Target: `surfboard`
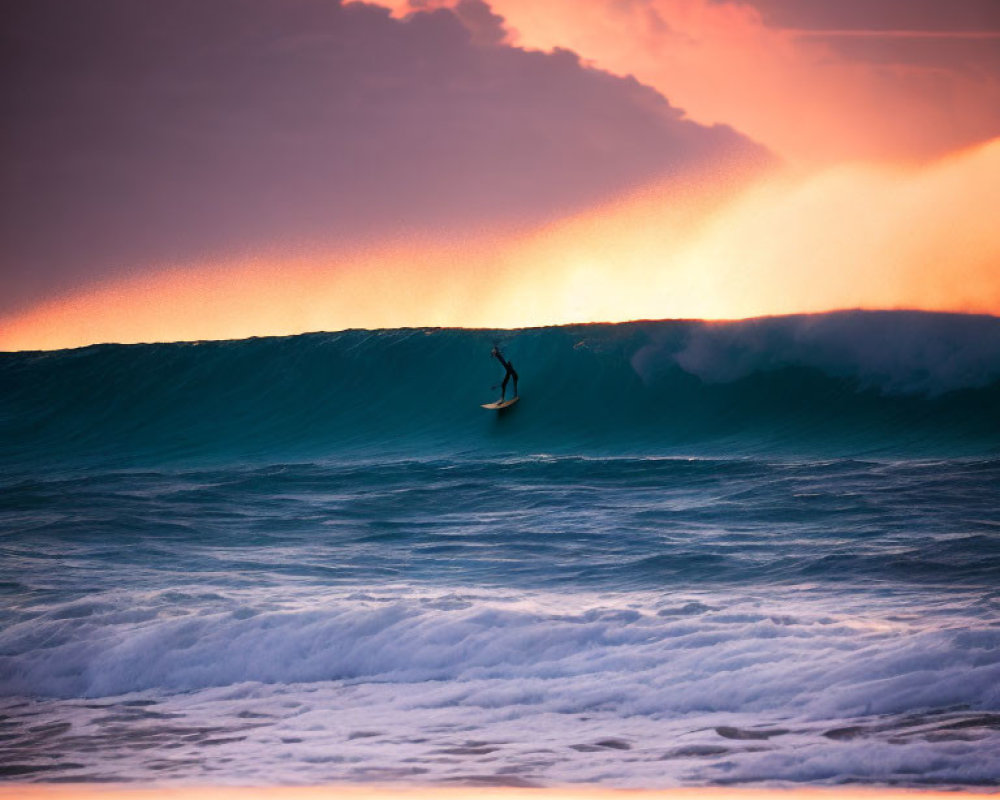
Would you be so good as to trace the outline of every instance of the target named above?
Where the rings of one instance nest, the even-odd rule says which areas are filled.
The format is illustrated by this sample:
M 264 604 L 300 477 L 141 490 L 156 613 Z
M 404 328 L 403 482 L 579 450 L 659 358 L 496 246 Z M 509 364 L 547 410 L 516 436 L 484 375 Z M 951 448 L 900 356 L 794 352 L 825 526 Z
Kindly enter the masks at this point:
M 491 403 L 482 405 L 482 408 L 494 410 L 501 410 L 509 407 L 518 401 L 519 397 L 515 397 L 505 401 L 498 401 Z

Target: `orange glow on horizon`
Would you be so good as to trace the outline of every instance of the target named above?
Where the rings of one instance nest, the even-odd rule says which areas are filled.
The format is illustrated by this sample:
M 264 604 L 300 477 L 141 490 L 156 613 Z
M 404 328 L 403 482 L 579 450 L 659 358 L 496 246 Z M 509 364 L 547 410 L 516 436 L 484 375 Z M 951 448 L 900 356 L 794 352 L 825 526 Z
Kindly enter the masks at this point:
M 264 256 L 225 264 L 194 264 L 112 284 L 48 303 L 0 321 L 0 350 L 53 349 L 96 343 L 238 338 L 328 330 L 414 326 L 520 327 L 578 322 L 663 318 L 737 318 L 849 308 L 903 308 L 1000 314 L 1000 241 L 994 216 L 1000 205 L 1000 144 L 998 140 L 922 167 L 839 166 L 808 173 L 775 172 L 736 187 L 722 174 L 699 191 L 674 185 L 651 187 L 628 198 L 533 231 L 441 243 L 414 240 L 348 256 L 319 248 L 308 254 Z

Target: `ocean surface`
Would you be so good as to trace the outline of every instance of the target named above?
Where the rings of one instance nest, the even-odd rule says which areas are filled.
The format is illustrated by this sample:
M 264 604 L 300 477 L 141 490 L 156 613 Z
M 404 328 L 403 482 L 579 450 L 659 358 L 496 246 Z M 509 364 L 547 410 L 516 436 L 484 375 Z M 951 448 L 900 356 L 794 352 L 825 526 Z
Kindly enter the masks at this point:
M 137 781 L 158 784 L 376 782 L 545 786 L 578 783 L 619 786 L 838 784 L 1000 786 L 1000 318 L 905 312 L 847 312 L 727 323 L 672 321 L 500 331 L 425 329 L 341 332 L 236 341 L 91 347 L 57 352 L 0 353 L 0 778 L 9 781 Z M 498 343 L 520 374 L 521 402 L 499 415 L 478 406 L 496 399 L 502 370 L 488 353 Z

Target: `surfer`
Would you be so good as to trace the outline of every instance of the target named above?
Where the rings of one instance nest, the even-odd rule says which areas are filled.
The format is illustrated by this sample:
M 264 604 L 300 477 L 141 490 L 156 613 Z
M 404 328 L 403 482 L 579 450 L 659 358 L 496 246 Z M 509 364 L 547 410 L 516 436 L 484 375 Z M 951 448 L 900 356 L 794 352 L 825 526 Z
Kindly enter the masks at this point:
M 509 361 L 505 360 L 498 347 L 494 346 L 491 352 L 491 356 L 496 358 L 506 370 L 501 386 L 501 401 L 504 400 L 507 385 L 510 378 L 513 378 L 514 397 L 518 398 L 518 391 L 517 387 L 518 381 L 518 375 Z

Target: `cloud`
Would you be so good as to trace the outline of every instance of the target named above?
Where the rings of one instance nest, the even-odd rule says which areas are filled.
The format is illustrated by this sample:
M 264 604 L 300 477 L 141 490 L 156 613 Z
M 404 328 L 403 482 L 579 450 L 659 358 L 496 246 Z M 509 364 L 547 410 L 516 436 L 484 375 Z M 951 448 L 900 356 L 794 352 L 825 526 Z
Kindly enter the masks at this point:
M 585 0 L 491 0 L 492 9 L 505 17 L 513 42 L 541 50 L 565 46 L 615 74 L 630 75 L 668 95 L 699 122 L 727 122 L 787 159 L 803 164 L 828 164 L 851 159 L 900 161 L 931 158 L 1000 136 L 1000 59 L 997 55 L 1000 7 L 994 0 L 960 0 L 954 4 L 917 0 L 853 0 L 843 3 L 788 0 Z M 408 0 L 377 0 L 404 14 Z
M 863 62 L 913 75 L 923 74 L 928 83 L 935 78 L 942 106 L 947 107 L 955 101 L 946 94 L 965 84 L 986 81 L 995 84 L 1000 80 L 1000 5 L 993 0 L 956 0 L 947 4 L 931 0 L 846 0 L 836 3 L 811 0 L 715 0 L 719 2 L 741 2 L 757 10 L 768 27 L 793 34 L 805 44 L 822 45 L 845 61 Z M 985 135 L 995 135 L 998 130 L 994 114 L 992 130 Z
M 5 287 L 0 313 L 98 281 L 143 273 L 151 267 L 239 255 L 318 241 L 355 245 L 416 232 L 448 232 L 539 222 L 656 179 L 724 158 L 764 157 L 764 151 L 729 128 L 697 126 L 655 90 L 587 66 L 571 51 L 528 52 L 502 44 L 503 24 L 483 3 L 465 0 L 454 11 L 436 10 L 395 19 L 379 7 L 322 0 L 93 0 L 27 0 L 5 4 L 0 95 L 5 118 L 0 149 L 4 194 L 0 208 L 0 265 Z
M 935 0 L 842 0 L 832 3 L 827 0 L 712 0 L 719 3 L 735 3 L 755 8 L 769 27 L 826 30 L 843 30 L 847 29 L 877 31 L 909 30 L 914 31 L 980 31 L 986 29 L 1000 30 L 1000 6 L 993 0 L 950 0 L 946 3 Z
M 871 165 L 836 166 L 816 172 L 772 171 L 747 183 L 732 175 L 710 175 L 697 184 L 668 182 L 532 231 L 434 243 L 413 241 L 351 257 L 327 252 L 293 254 L 158 273 L 66 298 L 0 321 L 0 350 L 68 347 L 102 341 L 130 342 L 243 337 L 319 330 L 412 326 L 514 327 L 575 322 L 662 318 L 734 318 L 851 308 L 903 308 L 1000 314 L 1000 241 L 996 234 L 995 208 L 1000 207 L 1000 137 L 992 143 L 927 165 L 891 168 Z

